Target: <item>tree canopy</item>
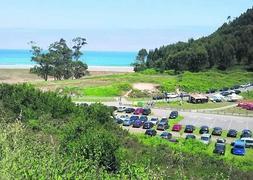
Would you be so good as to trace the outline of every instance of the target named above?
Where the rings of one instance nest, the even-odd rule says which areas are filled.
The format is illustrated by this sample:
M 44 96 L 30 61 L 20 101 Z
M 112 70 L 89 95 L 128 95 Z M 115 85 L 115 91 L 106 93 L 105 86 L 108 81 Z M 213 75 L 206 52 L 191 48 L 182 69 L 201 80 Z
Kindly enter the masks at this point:
M 79 60 L 82 54 L 81 50 L 83 46 L 87 43 L 85 38 L 78 37 L 74 39 L 73 38 L 72 43 L 74 44 L 72 48 L 69 47 L 64 39 L 61 39 L 51 44 L 50 45 L 47 51 L 42 51 L 44 50 L 33 42 L 31 42 L 32 47 L 31 51 L 33 55 L 31 60 L 37 64 L 32 68 L 31 67 L 31 72 L 36 74 L 41 77 L 46 81 L 48 80 L 48 76 L 53 76 L 55 80 L 59 80 L 73 78 L 77 79 L 82 77 L 86 75 L 88 67 L 86 64 Z
M 175 70 L 176 72 L 185 71 L 183 70 L 196 72 L 212 68 L 217 68 L 221 70 L 225 70 L 237 65 L 241 66 L 248 70 L 253 71 L 253 8 L 249 9 L 239 17 L 231 21 L 231 17 L 228 17 L 228 22 L 224 23 L 218 30 L 209 36 L 195 40 L 190 38 L 187 42 L 180 42 L 166 46 L 163 46 L 149 51 L 145 60 L 146 61 L 140 61 L 140 54 L 146 50 L 140 50 L 136 60 L 137 63 L 133 64 L 135 71 L 140 71 L 147 68 L 154 68 L 160 71 L 169 70 Z

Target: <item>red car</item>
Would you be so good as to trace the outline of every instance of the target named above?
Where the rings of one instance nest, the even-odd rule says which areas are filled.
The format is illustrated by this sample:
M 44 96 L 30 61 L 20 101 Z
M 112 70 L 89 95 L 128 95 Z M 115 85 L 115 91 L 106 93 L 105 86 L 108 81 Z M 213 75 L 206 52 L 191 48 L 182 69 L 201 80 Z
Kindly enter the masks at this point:
M 238 102 L 238 107 L 240 107 L 244 109 L 251 110 L 253 110 L 253 102 L 240 102 L 239 104 Z
M 172 131 L 177 131 L 177 132 L 181 131 L 182 127 L 183 126 L 179 124 L 175 124 L 172 129 Z
M 142 114 L 144 110 L 143 108 L 137 108 L 134 112 L 135 115 L 142 115 Z

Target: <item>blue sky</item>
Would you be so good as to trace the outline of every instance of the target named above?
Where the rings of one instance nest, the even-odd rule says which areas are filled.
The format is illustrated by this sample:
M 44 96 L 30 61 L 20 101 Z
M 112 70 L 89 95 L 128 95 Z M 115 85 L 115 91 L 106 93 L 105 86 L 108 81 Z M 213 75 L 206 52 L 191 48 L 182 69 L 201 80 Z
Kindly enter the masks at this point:
M 62 37 L 68 40 L 78 36 L 86 37 L 88 42 L 86 50 L 106 50 L 129 51 L 136 51 L 141 48 L 151 49 L 166 44 L 173 43 L 179 41 L 185 41 L 191 37 L 196 38 L 210 34 L 226 21 L 227 16 L 236 17 L 247 9 L 252 7 L 253 0 L 153 0 L 102 0 L 100 1 L 84 0 L 0 0 L 0 49 L 25 49 L 29 48 L 27 42 L 33 40 L 38 42 L 41 46 L 45 47 L 50 43 L 57 40 Z

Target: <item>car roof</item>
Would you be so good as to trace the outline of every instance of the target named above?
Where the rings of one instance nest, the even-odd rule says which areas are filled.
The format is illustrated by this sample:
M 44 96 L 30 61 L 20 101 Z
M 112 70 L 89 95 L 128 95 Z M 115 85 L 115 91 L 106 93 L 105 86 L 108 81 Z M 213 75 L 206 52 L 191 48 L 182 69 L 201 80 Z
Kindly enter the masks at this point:
M 239 139 L 241 140 L 253 140 L 253 138 L 245 137 L 243 138 Z
M 208 134 L 205 134 L 201 135 L 201 137 L 210 137 L 212 135 Z
M 205 126 L 201 126 L 201 128 L 208 128 L 208 126 L 204 125 Z
M 194 134 L 188 134 L 185 136 L 192 137 L 194 137 L 192 136 L 196 137 Z
M 220 127 L 214 127 L 214 129 L 223 129 Z
M 244 146 L 245 144 L 245 142 L 240 140 L 236 140 L 234 144 L 236 145 L 240 145 Z

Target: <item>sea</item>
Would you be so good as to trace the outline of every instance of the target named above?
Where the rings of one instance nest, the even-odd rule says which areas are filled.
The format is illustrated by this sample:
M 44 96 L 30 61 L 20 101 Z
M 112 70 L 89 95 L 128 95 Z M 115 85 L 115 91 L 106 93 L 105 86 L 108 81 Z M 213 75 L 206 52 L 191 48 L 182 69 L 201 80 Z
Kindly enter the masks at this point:
M 104 51 L 85 51 L 80 59 L 82 61 L 88 64 L 88 66 L 130 66 L 134 61 L 137 54 L 137 52 L 132 52 Z M 32 53 L 28 50 L 6 50 L 0 49 L 0 66 L 25 66 L 34 65 L 34 61 L 33 63 L 31 60 Z

